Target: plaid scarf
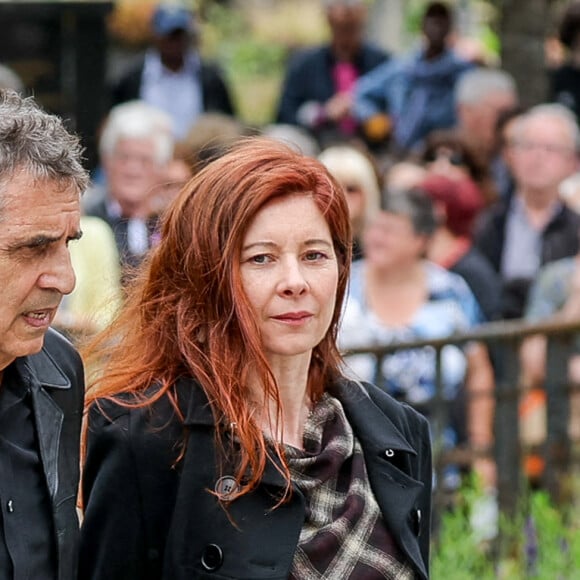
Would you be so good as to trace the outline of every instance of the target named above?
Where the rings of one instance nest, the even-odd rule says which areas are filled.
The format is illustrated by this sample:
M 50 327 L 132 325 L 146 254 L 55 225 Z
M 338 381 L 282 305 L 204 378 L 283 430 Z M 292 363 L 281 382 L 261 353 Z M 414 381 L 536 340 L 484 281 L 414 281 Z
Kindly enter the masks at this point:
M 294 485 L 304 494 L 306 503 L 305 520 L 294 557 L 290 580 L 346 579 L 387 579 L 406 580 L 414 578 L 413 570 L 407 565 L 384 522 L 370 486 L 361 446 L 356 438 L 339 401 L 326 393 L 314 408 L 306 422 L 304 436 L 304 452 L 287 445 L 285 449 Z

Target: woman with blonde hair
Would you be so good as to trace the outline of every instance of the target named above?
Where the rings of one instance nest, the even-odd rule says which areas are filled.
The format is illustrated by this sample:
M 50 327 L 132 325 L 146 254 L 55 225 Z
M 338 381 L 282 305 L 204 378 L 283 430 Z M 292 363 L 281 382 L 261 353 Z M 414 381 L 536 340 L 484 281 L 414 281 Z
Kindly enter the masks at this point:
M 365 222 L 374 219 L 380 207 L 380 186 L 377 172 L 370 158 L 355 147 L 346 144 L 331 146 L 322 151 L 318 158 L 342 186 L 346 194 L 351 224 L 353 232 L 353 259 L 358 259 L 362 257 L 360 238 Z
M 339 186 L 319 162 L 271 140 L 256 138 L 242 142 L 203 169 L 188 183 L 164 217 L 161 239 L 131 291 L 125 310 L 87 356 L 103 365 L 89 392 L 86 460 L 82 487 L 85 510 L 81 544 L 80 575 L 83 579 L 131 580 L 225 578 L 280 579 L 325 578 L 427 578 L 432 470 L 428 426 L 424 418 L 371 385 L 344 379 L 336 337 L 350 266 L 350 230 L 347 205 Z

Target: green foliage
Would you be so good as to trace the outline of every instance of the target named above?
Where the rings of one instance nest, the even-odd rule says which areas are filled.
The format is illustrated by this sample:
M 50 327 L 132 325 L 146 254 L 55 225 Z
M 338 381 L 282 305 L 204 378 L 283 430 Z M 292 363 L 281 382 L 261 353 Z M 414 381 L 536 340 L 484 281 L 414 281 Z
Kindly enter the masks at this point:
M 479 540 L 478 535 L 472 524 L 473 510 L 484 495 L 475 481 L 469 481 L 460 491 L 455 507 L 443 514 L 438 535 L 433 547 L 431 566 L 433 580 L 499 579 L 512 580 L 571 580 L 579 577 L 580 563 L 580 535 L 577 512 L 570 506 L 565 510 L 556 508 L 546 492 L 540 491 L 530 492 L 524 505 L 517 509 L 513 516 L 500 518 L 498 539 L 495 546 L 491 543 Z
M 237 42 L 240 37 L 243 37 L 246 26 L 245 20 L 243 16 L 239 11 L 230 9 L 217 4 L 211 3 L 204 9 L 203 42 L 203 51 L 221 60 L 223 56 L 221 53 L 224 45 L 230 45 Z
M 225 58 L 230 67 L 238 74 L 242 76 L 269 76 L 278 72 L 284 65 L 286 57 L 286 51 L 284 47 L 263 42 L 257 39 L 251 37 L 237 43 L 235 46 L 229 46 L 229 55 Z
M 208 24 L 213 30 L 213 36 L 217 44 L 214 48 L 220 61 L 229 69 L 237 75 L 242 77 L 249 76 L 268 76 L 278 73 L 285 63 L 287 50 L 285 46 L 258 37 L 251 29 L 251 24 L 244 13 L 226 8 L 217 4 L 209 4 L 207 11 Z
M 483 496 L 479 486 L 475 480 L 470 480 L 462 488 L 457 497 L 456 505 L 442 515 L 437 538 L 433 551 L 431 562 L 431 576 L 433 580 L 465 580 L 469 578 L 478 578 L 478 580 L 492 580 L 496 577 L 492 561 L 488 555 L 489 546 L 485 543 L 479 541 L 471 523 L 471 514 L 477 502 Z
M 252 125 L 262 125 L 271 121 L 287 56 L 287 47 L 280 43 L 272 42 L 255 34 L 246 13 L 221 6 L 214 3 L 208 3 L 206 7 L 206 23 L 204 27 L 204 51 L 220 62 L 231 84 L 237 109 L 242 120 Z
M 425 10 L 426 1 L 422 0 L 411 0 L 405 3 L 405 13 L 404 24 L 406 32 L 412 37 L 418 36 L 421 32 L 423 14 Z
M 481 38 L 484 46 L 487 52 L 494 55 L 499 56 L 500 52 L 500 41 L 499 37 L 496 32 L 494 32 L 490 26 L 485 26 L 482 31 Z
M 539 579 L 572 578 L 578 578 L 580 558 L 580 535 L 576 526 L 565 513 L 555 508 L 545 492 L 537 492 L 530 497 L 530 511 L 537 537 L 538 549 L 537 561 L 530 566 L 530 577 Z

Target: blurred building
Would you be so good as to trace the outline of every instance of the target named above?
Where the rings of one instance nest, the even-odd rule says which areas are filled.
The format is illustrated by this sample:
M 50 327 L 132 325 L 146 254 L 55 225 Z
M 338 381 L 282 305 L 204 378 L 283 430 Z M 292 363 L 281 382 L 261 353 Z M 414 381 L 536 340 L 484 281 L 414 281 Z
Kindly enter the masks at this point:
M 0 63 L 13 69 L 23 81 L 25 93 L 32 94 L 44 108 L 63 117 L 68 127 L 81 135 L 86 151 L 87 165 L 90 169 L 96 165 L 97 134 L 98 126 L 107 110 L 104 87 L 107 45 L 106 16 L 114 3 L 108 0 L 75 1 L 61 0 L 59 1 L 29 2 L 0 1 L 0 20 L 3 29 L 0 35 Z

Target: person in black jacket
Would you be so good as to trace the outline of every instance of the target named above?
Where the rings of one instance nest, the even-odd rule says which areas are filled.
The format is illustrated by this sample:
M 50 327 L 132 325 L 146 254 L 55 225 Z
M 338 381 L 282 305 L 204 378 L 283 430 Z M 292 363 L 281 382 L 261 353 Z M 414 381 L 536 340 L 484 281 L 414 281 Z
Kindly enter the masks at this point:
M 345 379 L 335 340 L 352 257 L 348 207 L 342 189 L 319 162 L 271 139 L 256 137 L 241 142 L 202 170 L 186 186 L 165 216 L 161 239 L 139 281 L 132 287 L 124 313 L 86 354 L 98 370 L 88 398 L 87 451 L 82 488 L 84 506 L 80 576 L 85 580 L 243 578 L 279 580 L 319 577 L 349 579 L 428 578 L 432 471 L 430 437 L 426 419 L 372 385 Z
M 123 285 L 130 279 L 132 271 L 140 264 L 155 241 L 157 221 L 157 207 L 169 164 L 173 158 L 174 148 L 170 118 L 166 113 L 140 100 L 119 104 L 111 110 L 103 126 L 99 141 L 99 154 L 103 171 L 104 185 L 91 188 L 83 198 L 83 209 L 87 215 L 104 220 L 113 231 L 122 269 L 121 277 Z
M 50 580 L 70 580 L 76 577 L 79 524 L 76 511 L 79 471 L 79 445 L 84 389 L 83 369 L 80 358 L 70 343 L 50 327 L 62 298 L 73 290 L 75 281 L 67 245 L 80 237 L 80 195 L 87 185 L 88 177 L 81 164 L 81 148 L 78 139 L 66 131 L 60 119 L 41 110 L 31 98 L 24 99 L 14 91 L 0 91 L 0 286 L 2 293 L 0 308 L 0 578 L 8 580 L 24 578 Z
M 234 109 L 228 87 L 222 73 L 217 66 L 202 59 L 196 47 L 199 39 L 198 25 L 193 12 L 179 5 L 160 3 L 153 13 L 151 24 L 153 43 L 143 58 L 122 75 L 112 88 L 111 97 L 111 106 L 136 99 L 140 99 L 168 113 L 173 120 L 174 134 L 177 140 L 185 138 L 198 117 L 202 112 L 219 112 L 234 116 Z
M 276 122 L 300 126 L 308 130 L 318 141 L 320 147 L 324 148 L 336 142 L 364 136 L 364 132 L 351 114 L 352 93 L 357 79 L 387 60 L 389 55 L 379 47 L 364 41 L 364 27 L 368 10 L 363 0 L 325 0 L 324 5 L 331 36 L 330 42 L 321 46 L 311 47 L 294 54 L 289 62 L 279 101 Z
M 511 148 L 513 171 L 515 182 L 515 192 L 510 198 L 501 200 L 480 215 L 474 238 L 475 246 L 485 255 L 501 278 L 502 292 L 500 311 L 501 318 L 520 318 L 523 314 L 530 286 L 541 266 L 561 258 L 575 255 L 579 249 L 580 216 L 562 201 L 559 190 L 560 184 L 577 171 L 580 134 L 573 114 L 560 104 L 543 104 L 534 107 L 516 120 Z

